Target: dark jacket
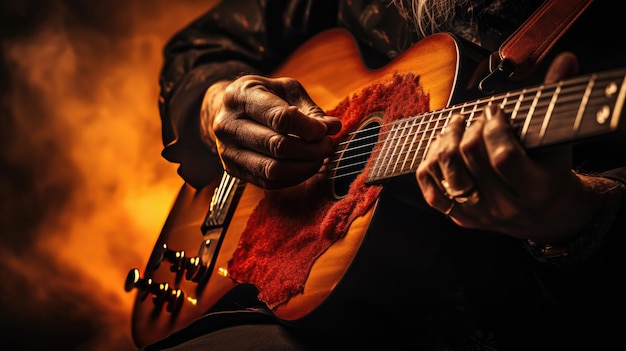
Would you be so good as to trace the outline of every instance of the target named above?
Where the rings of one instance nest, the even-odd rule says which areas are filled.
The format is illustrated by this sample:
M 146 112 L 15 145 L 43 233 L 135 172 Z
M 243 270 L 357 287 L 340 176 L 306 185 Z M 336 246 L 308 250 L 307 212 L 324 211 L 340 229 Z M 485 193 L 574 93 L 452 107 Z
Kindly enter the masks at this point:
M 403 189 L 385 197 L 386 206 L 395 210 L 389 220 L 406 220 L 406 233 L 389 233 L 395 237 L 382 260 L 403 261 L 406 267 L 419 261 L 405 258 L 421 250 L 419 236 L 433 242 L 427 273 L 419 278 L 410 276 L 411 270 L 390 273 L 390 278 L 370 277 L 372 285 L 360 286 L 366 290 L 396 279 L 398 291 L 388 298 L 396 304 L 393 315 L 366 305 L 354 319 L 336 317 L 346 327 L 339 331 L 360 334 L 376 333 L 378 328 L 397 328 L 405 338 L 415 338 L 420 344 L 444 350 L 443 342 L 451 349 L 489 349 L 494 337 L 503 350 L 564 349 L 587 346 L 594 349 L 619 335 L 622 316 L 618 311 L 624 307 L 620 280 L 624 266 L 621 252 L 626 231 L 626 200 L 622 204 L 608 233 L 603 231 L 598 246 L 582 264 L 564 268 L 536 261 L 519 241 L 491 233 L 479 233 L 458 228 L 420 202 L 404 199 L 398 194 L 407 193 L 419 198 L 416 185 L 405 180 L 389 185 L 387 192 Z M 271 74 L 294 49 L 317 33 L 336 26 L 349 29 L 359 43 L 366 64 L 372 67 L 383 65 L 416 42 L 419 38 L 411 26 L 385 1 L 282 0 L 278 1 L 224 0 L 171 38 L 164 50 L 164 63 L 160 78 L 161 93 L 159 104 L 163 127 L 164 157 L 173 162 L 180 162 L 181 141 L 188 138 L 198 156 L 197 161 L 214 158 L 197 133 L 200 103 L 206 89 L 214 82 L 248 73 Z M 460 13 L 447 30 L 469 41 L 479 42 L 488 52 L 494 51 L 537 6 L 538 1 L 474 1 L 473 13 Z M 624 45 L 605 47 L 595 37 L 588 41 L 590 25 L 617 26 L 615 11 L 606 11 L 607 2 L 596 1 L 552 51 L 572 50 L 580 57 L 582 73 L 622 65 Z M 576 162 L 580 171 L 603 173 L 626 184 L 626 149 L 623 143 L 599 141 L 576 148 Z M 363 278 L 347 277 L 362 284 Z M 598 22 L 599 14 L 608 18 Z M 378 272 L 370 261 L 372 270 Z

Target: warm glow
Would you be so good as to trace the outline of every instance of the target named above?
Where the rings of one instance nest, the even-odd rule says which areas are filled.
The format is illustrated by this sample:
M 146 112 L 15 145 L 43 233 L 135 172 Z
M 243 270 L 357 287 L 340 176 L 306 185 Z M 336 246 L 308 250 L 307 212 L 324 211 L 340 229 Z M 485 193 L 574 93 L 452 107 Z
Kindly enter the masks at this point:
M 52 321 L 55 313 L 75 314 L 94 325 L 95 335 L 79 335 L 93 341 L 81 344 L 81 350 L 132 350 L 130 317 L 135 294 L 124 291 L 124 282 L 131 267 L 143 270 L 168 212 L 181 184 L 174 166 L 161 158 L 161 131 L 157 107 L 158 81 L 162 47 L 166 39 L 183 25 L 211 6 L 212 1 L 145 1 L 114 8 L 102 1 L 94 2 L 112 13 L 102 13 L 100 18 L 108 18 L 111 23 L 90 24 L 68 16 L 59 3 L 50 10 L 50 19 L 14 42 L 1 41 L 3 51 L 11 64 L 12 81 L 28 87 L 28 94 L 16 89 L 6 98 L 14 120 L 12 127 L 16 142 L 3 149 L 3 158 L 34 171 L 35 193 L 49 204 L 45 218 L 32 218 L 38 229 L 28 251 L 9 250 L 0 246 L 5 271 L 28 281 L 28 286 L 3 282 L 2 299 L 33 306 L 20 310 L 26 318 L 31 311 L 51 310 Z M 33 325 L 33 329 L 42 328 L 71 330 L 74 326 L 49 326 Z M 42 159 L 63 161 L 48 167 L 36 162 Z M 67 191 L 68 198 L 49 190 L 57 188 Z M 6 233 L 2 236 L 19 238 L 21 233 Z M 125 11 L 121 21 L 115 11 Z M 46 349 L 56 349 L 54 345 L 42 345 Z M 52 309 L 59 301 L 66 304 Z
M 194 306 L 197 305 L 198 300 L 196 298 L 188 297 L 187 296 L 187 301 L 194 305 Z
M 224 277 L 228 277 L 228 272 L 227 268 L 223 267 L 218 267 L 217 272 L 220 275 Z

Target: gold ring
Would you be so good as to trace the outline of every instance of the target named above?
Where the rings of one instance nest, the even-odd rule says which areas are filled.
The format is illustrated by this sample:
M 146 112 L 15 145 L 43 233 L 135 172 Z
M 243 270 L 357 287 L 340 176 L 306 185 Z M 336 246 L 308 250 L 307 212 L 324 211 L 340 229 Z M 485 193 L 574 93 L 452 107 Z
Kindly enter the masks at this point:
M 472 205 L 477 203 L 480 199 L 480 197 L 477 189 L 473 187 L 469 189 L 458 195 L 454 196 L 453 197 L 453 198 L 456 203 L 463 204 L 467 203 L 468 204 Z
M 449 198 L 451 201 L 453 198 L 454 197 L 450 195 L 450 190 L 449 192 L 450 187 L 449 183 L 444 179 L 442 179 L 441 181 L 440 179 L 440 184 L 441 184 L 444 190 L 443 192 L 445 196 Z
M 460 190 L 450 190 L 450 186 L 448 182 L 443 178 L 440 182 L 444 189 L 444 193 L 450 200 L 454 200 L 456 203 L 463 204 L 467 203 L 470 204 L 476 204 L 480 199 L 478 191 L 474 186 L 470 186 L 469 188 Z

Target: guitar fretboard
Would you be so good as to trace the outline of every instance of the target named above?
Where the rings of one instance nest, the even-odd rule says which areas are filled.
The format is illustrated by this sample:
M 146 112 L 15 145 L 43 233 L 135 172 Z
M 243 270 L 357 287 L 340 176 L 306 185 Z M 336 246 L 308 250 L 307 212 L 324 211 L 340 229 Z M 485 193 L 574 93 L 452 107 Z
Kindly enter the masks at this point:
M 372 154 L 373 164 L 367 175 L 366 183 L 374 183 L 408 173 L 414 172 L 428 151 L 430 144 L 446 126 L 451 117 L 458 114 L 464 116 L 468 125 L 483 112 L 488 104 L 498 104 L 510 117 L 512 126 L 524 147 L 530 149 L 580 140 L 617 131 L 619 127 L 626 90 L 626 69 L 616 70 L 582 76 L 553 84 L 537 86 L 460 104 L 417 116 L 402 119 L 383 126 L 381 135 Z

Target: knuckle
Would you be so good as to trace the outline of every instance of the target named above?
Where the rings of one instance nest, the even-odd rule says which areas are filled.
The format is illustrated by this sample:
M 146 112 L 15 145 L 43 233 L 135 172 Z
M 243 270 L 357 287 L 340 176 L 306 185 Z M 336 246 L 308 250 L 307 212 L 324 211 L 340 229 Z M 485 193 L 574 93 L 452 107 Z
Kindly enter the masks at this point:
M 276 168 L 275 162 L 273 160 L 269 159 L 265 159 L 260 163 L 259 168 L 259 175 L 261 175 L 264 179 L 268 179 L 270 180 L 274 179 Z
M 458 154 L 458 152 L 456 148 L 448 145 L 442 147 L 437 151 L 436 158 L 441 164 L 446 164 Z
M 266 148 L 273 156 L 278 157 L 283 157 L 288 151 L 288 144 L 287 139 L 283 136 L 279 134 L 273 134 L 268 140 L 267 138 L 267 143 Z
M 223 99 L 223 104 L 227 107 L 231 107 L 236 106 L 238 101 L 244 96 L 244 91 L 246 87 L 246 84 L 236 83 L 238 82 L 234 82 L 225 87 Z
M 286 116 L 286 112 L 289 107 L 286 108 L 282 106 L 275 106 L 270 109 L 267 114 L 267 118 L 266 122 L 268 126 L 272 129 L 280 132 L 284 131 L 289 120 Z
M 419 184 L 424 184 L 427 182 L 429 178 L 429 174 L 427 166 L 424 164 L 428 162 L 422 162 L 418 167 L 415 174 L 416 174 L 416 178 Z
M 491 162 L 493 167 L 500 170 L 509 168 L 521 162 L 522 155 L 520 154 L 514 146 L 510 145 L 501 144 L 494 149 L 491 154 Z
M 280 82 L 283 87 L 284 87 L 285 91 L 287 94 L 291 92 L 299 92 L 303 90 L 303 87 L 299 81 L 293 78 L 287 77 L 279 79 L 281 80 Z

